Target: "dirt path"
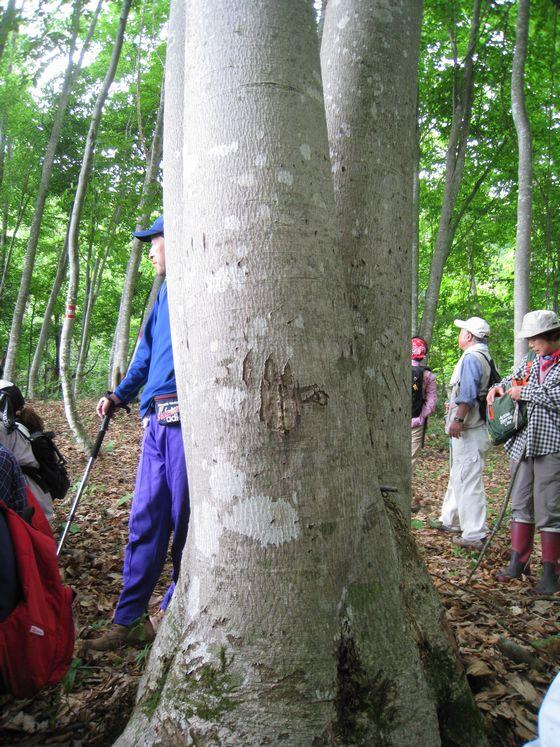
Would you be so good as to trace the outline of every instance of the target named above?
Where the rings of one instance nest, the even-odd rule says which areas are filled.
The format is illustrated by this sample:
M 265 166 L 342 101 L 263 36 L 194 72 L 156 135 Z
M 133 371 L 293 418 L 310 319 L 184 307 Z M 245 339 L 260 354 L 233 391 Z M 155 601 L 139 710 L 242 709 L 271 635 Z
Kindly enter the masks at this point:
M 423 506 L 412 522 L 414 532 L 448 612 L 475 697 L 487 721 L 492 745 L 516 747 L 536 734 L 536 714 L 544 691 L 560 665 L 560 637 L 557 621 L 559 600 L 535 599 L 527 595 L 527 585 L 519 581 L 498 589 L 491 574 L 506 561 L 508 554 L 506 528 L 501 531 L 469 588 L 463 585 L 477 554 L 452 546 L 451 537 L 428 528 L 428 518 L 436 518 L 446 484 L 448 471 L 445 442 L 433 433 L 420 459 L 414 484 L 415 494 Z M 108 625 L 121 585 L 122 555 L 127 534 L 127 521 L 142 430 L 135 412 L 131 417 L 121 413 L 106 436 L 105 451 L 94 467 L 88 488 L 61 559 L 62 572 L 67 583 L 77 590 L 76 619 L 79 638 Z M 31 699 L 17 701 L 0 696 L 0 745 L 110 745 L 125 725 L 149 648 L 140 649 L 128 648 L 116 653 L 91 655 L 86 659 L 78 656 L 63 683 Z M 87 460 L 72 444 L 60 403 L 36 403 L 49 428 L 58 432 L 57 442 L 68 459 L 72 480 L 79 481 Z M 495 516 L 507 485 L 507 471 L 502 452 L 496 449 L 488 460 L 487 481 L 491 518 Z M 534 665 L 517 663 L 502 652 L 500 638 L 527 647 L 530 643 L 546 646 L 546 652 L 534 650 Z M 98 426 L 93 401 L 81 403 L 92 437 Z M 71 495 L 57 508 L 58 530 L 66 515 Z M 168 568 L 153 599 L 154 605 L 165 588 L 169 573 Z

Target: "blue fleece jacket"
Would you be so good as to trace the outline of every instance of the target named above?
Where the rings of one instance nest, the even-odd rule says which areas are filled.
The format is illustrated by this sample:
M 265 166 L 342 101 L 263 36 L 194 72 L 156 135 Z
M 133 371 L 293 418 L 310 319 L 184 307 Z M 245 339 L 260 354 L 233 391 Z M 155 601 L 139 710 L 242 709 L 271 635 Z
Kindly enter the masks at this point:
M 125 404 L 135 397 L 144 385 L 140 401 L 140 413 L 141 417 L 146 415 L 155 396 L 177 392 L 176 385 L 171 339 L 167 289 L 166 281 L 161 287 L 153 308 L 146 322 L 142 337 L 138 345 L 136 353 L 124 379 L 116 389 L 115 393 Z

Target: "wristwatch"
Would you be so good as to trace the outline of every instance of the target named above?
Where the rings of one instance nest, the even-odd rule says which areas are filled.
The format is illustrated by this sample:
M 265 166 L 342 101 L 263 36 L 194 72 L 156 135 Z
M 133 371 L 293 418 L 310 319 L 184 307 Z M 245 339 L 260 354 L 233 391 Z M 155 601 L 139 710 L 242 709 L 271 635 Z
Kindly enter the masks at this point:
M 461 418 L 456 416 L 453 418 L 454 422 L 462 423 L 464 422 L 464 418 Z

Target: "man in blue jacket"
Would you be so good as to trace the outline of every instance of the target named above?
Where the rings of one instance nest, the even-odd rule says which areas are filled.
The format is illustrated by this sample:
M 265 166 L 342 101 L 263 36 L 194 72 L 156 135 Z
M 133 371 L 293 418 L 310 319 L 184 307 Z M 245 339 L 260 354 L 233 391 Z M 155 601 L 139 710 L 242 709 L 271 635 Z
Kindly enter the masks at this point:
M 99 638 L 87 642 L 85 647 L 97 650 L 112 650 L 126 644 L 153 640 L 155 633 L 153 625 L 145 616 L 149 600 L 162 571 L 172 533 L 173 580 L 161 605 L 162 610 L 166 609 L 178 578 L 183 548 L 186 540 L 190 510 L 185 459 L 182 440 L 170 330 L 167 286 L 164 280 L 148 319 L 134 358 L 124 379 L 114 392 L 108 392 L 97 404 L 97 414 L 104 417 L 113 405 L 128 404 L 144 386 L 140 399 L 140 414 L 143 419 L 144 432 L 129 525 L 129 538 L 125 553 L 123 573 L 123 587 L 110 629 Z M 165 277 L 164 221 L 160 216 L 148 230 L 136 232 L 134 236 L 150 245 L 149 257 L 158 276 Z

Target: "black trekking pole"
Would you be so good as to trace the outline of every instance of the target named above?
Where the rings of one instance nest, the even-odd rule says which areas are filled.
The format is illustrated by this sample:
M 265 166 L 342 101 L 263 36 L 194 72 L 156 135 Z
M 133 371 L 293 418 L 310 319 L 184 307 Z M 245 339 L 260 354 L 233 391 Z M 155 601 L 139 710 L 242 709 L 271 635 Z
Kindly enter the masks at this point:
M 116 406 L 112 403 L 108 413 L 104 417 L 92 451 L 83 476 L 69 513 L 68 518 L 59 540 L 57 548 L 57 556 L 59 556 L 70 527 L 83 493 L 87 484 L 92 467 L 98 455 L 106 433 L 109 427 L 110 421 L 117 407 L 121 407 L 130 413 L 130 407 L 123 405 Z
M 486 553 L 486 552 L 500 527 L 504 518 L 511 495 L 516 477 L 520 466 L 522 457 L 520 457 L 511 476 L 507 492 L 502 505 L 500 513 L 490 534 L 484 544 L 475 565 L 470 572 L 466 582 L 467 586 L 470 583 L 473 576 L 478 569 Z

